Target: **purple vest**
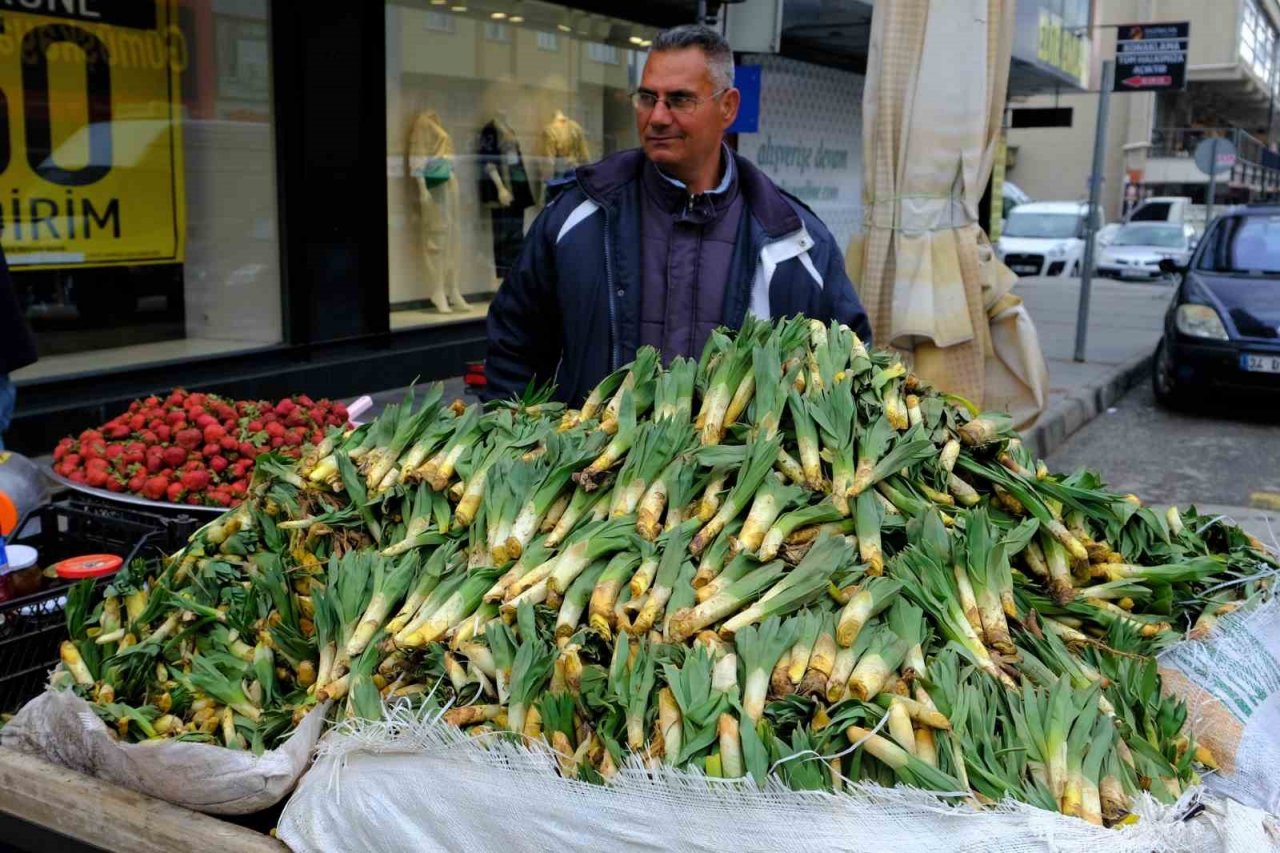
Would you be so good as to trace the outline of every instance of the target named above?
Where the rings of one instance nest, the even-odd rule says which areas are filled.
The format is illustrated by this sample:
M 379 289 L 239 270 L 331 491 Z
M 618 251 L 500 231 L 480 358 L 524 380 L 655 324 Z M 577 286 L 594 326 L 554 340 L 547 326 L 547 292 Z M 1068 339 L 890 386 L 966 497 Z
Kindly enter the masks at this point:
M 656 166 L 646 161 L 643 167 L 641 200 L 642 268 L 639 343 L 660 349 L 664 364 L 679 356 L 698 358 L 712 330 L 722 324 L 723 301 L 744 206 L 731 157 L 725 156 L 727 173 L 720 186 L 711 192 L 690 196 L 683 186 L 662 175 Z

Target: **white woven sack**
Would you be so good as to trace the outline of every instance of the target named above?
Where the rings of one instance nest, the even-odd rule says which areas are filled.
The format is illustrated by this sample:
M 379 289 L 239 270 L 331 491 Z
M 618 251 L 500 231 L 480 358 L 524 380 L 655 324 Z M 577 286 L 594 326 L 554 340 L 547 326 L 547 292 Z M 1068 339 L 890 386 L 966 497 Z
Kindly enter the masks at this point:
M 842 794 L 800 793 L 774 785 L 761 789 L 748 782 L 726 782 L 675 770 L 649 771 L 631 763 L 606 787 L 560 778 L 550 751 L 529 749 L 497 741 L 479 743 L 438 720 L 392 708 L 386 722 L 339 726 L 321 741 L 315 762 L 286 806 L 278 827 L 278 837 L 296 851 L 532 851 L 678 851 L 801 853 L 822 850 L 954 853 L 1056 851 L 1131 853 L 1278 850 L 1260 812 L 1207 808 L 1192 820 L 1179 820 L 1202 794 L 1191 791 L 1177 807 L 1165 808 L 1146 798 L 1138 805 L 1139 822 L 1120 829 L 1106 829 L 1014 802 L 985 812 L 945 805 L 926 792 L 861 784 Z
M 1274 599 L 1267 604 L 1224 616 L 1206 640 L 1181 642 L 1161 655 L 1160 663 L 1166 689 L 1182 697 L 1188 703 L 1188 722 L 1196 737 L 1210 747 L 1221 764 L 1221 772 L 1206 777 L 1208 787 L 1239 802 L 1274 813 L 1280 813 L 1280 599 Z
M 313 709 L 283 746 L 258 756 L 213 745 L 166 740 L 140 743 L 119 743 L 85 701 L 69 692 L 49 690 L 27 703 L 0 732 L 0 744 L 189 809 L 212 814 L 247 814 L 269 807 L 288 795 L 305 769 L 324 725 L 324 706 Z

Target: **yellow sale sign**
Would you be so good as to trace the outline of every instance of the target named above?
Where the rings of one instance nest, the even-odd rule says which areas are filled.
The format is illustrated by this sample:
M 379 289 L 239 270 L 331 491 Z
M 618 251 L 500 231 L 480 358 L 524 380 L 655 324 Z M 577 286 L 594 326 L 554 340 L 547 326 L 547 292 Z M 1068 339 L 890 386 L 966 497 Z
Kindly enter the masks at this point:
M 181 263 L 185 237 L 180 76 L 187 63 L 186 43 L 176 19 L 176 0 L 0 0 L 0 221 L 4 251 L 11 266 L 33 268 Z

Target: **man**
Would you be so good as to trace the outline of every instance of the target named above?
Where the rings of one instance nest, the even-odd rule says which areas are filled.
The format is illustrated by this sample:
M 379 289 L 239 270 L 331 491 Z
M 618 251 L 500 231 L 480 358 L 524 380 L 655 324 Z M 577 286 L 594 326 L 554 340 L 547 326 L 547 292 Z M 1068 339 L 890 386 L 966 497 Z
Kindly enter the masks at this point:
M 722 137 L 737 115 L 741 95 L 733 86 L 733 60 L 729 45 L 715 30 L 702 26 L 684 26 L 663 32 L 654 40 L 641 82 L 633 97 L 642 149 L 624 151 L 582 168 L 551 187 L 552 200 L 530 228 L 518 262 L 503 283 L 488 313 L 487 399 L 516 396 L 529 385 L 556 383 L 556 398 L 575 406 L 610 372 L 631 360 L 640 345 L 657 346 L 666 362 L 677 356 L 698 357 L 711 331 L 717 326 L 740 327 L 747 313 L 766 318 L 804 314 L 824 321 L 841 320 L 869 341 L 869 322 L 846 274 L 840 252 L 827 228 L 808 208 L 776 187 L 759 169 L 727 148 Z
M 0 450 L 4 449 L 3 436 L 10 423 L 15 405 L 16 389 L 10 377 L 10 373 L 37 361 L 35 344 L 20 307 L 12 280 L 2 250 L 0 250 Z

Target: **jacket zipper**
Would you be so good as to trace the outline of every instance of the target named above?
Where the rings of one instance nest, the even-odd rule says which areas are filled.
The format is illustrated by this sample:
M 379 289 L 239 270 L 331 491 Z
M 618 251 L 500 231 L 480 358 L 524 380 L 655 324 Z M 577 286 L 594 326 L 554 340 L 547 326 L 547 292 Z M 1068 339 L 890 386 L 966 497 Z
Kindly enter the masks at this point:
M 604 216 L 605 232 L 605 250 L 606 278 L 608 293 L 608 305 L 611 339 L 611 372 L 618 369 L 620 360 L 619 347 L 619 331 L 617 326 L 615 292 L 613 270 L 611 230 L 611 224 L 608 206 L 600 205 Z

